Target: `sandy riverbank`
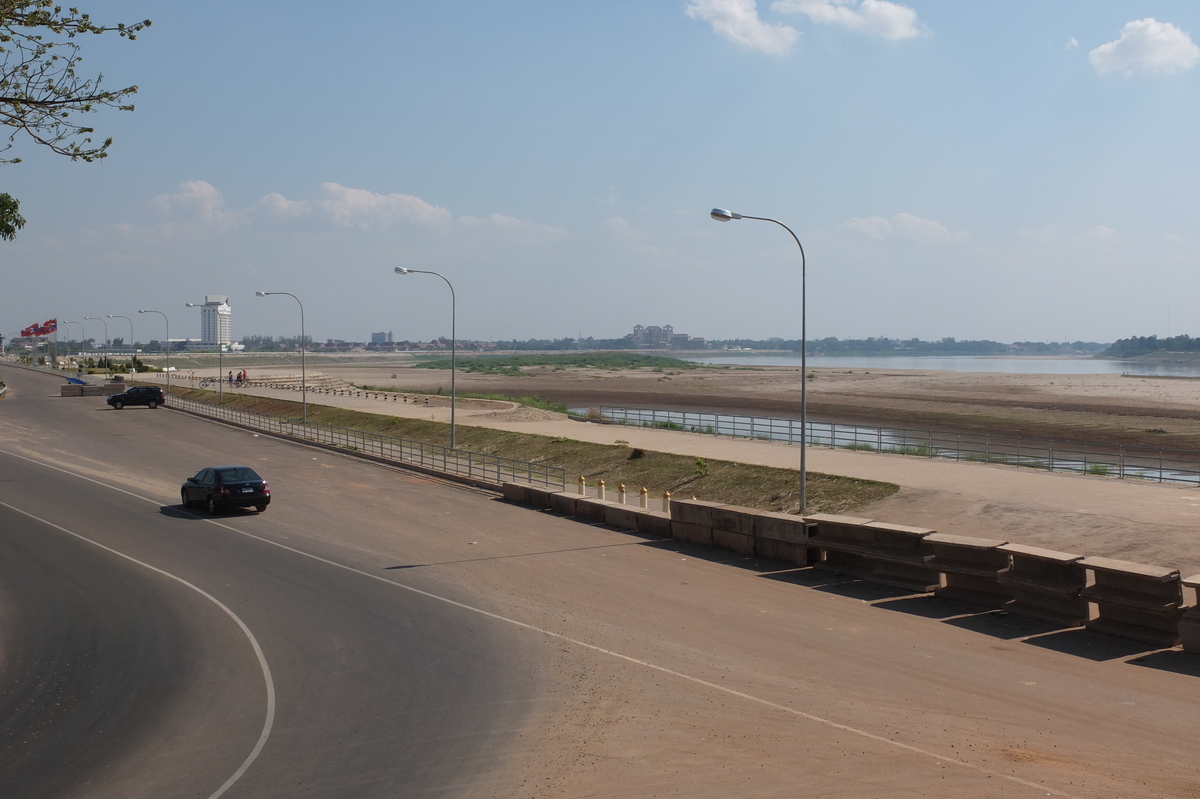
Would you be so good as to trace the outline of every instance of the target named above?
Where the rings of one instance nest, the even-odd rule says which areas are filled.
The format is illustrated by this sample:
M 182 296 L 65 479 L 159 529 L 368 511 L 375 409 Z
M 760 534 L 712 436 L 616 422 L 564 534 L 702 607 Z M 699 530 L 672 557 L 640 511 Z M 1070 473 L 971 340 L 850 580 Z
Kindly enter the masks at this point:
M 1117 375 L 1036 375 L 821 368 L 810 370 L 814 377 L 808 381 L 809 416 L 819 420 L 965 432 L 982 431 L 1024 436 L 1200 450 L 1200 380 L 1124 377 Z M 801 374 L 796 368 L 748 366 L 677 371 L 531 368 L 520 377 L 459 372 L 456 384 L 460 392 L 500 393 L 519 396 L 532 394 L 573 407 L 618 406 L 733 412 L 767 416 L 799 417 Z M 449 392 L 449 371 L 410 368 L 406 363 L 320 363 L 321 373 L 352 383 L 383 386 L 402 391 Z M 296 371 L 294 367 L 264 367 L 256 373 Z

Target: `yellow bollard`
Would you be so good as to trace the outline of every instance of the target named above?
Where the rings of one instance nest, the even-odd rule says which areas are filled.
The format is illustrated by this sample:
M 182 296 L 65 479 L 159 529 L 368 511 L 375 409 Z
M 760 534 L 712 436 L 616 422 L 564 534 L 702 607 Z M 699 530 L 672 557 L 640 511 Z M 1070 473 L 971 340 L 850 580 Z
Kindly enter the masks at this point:
M 670 512 L 670 504 L 671 496 L 670 492 L 664 491 L 662 498 L 662 510 L 665 514 Z
M 597 498 L 601 500 L 606 500 L 605 489 L 605 482 L 602 478 L 598 482 Z
M 648 488 L 642 487 L 640 494 L 640 507 L 644 509 L 648 509 Z
M 586 482 L 585 477 L 581 475 L 578 480 L 578 493 L 581 497 L 586 495 Z
M 626 488 L 625 484 L 621 483 L 618 490 L 619 494 L 619 503 L 622 505 L 626 504 Z

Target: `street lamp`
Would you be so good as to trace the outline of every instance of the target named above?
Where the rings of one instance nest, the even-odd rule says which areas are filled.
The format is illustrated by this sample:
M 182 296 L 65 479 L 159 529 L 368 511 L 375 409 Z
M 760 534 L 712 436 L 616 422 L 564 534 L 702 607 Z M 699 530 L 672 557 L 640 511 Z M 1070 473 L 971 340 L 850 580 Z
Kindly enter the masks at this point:
M 131 318 L 125 316 L 108 314 L 107 318 L 121 318 L 125 319 L 129 322 L 131 334 L 129 343 L 130 351 L 130 359 L 129 372 L 131 375 L 136 373 L 134 362 L 134 332 L 133 323 Z
M 261 297 L 265 297 L 275 295 L 284 295 L 289 296 L 296 300 L 300 307 L 301 325 L 301 356 L 302 378 L 302 404 L 303 420 L 307 422 L 307 402 L 305 360 L 305 337 L 304 310 L 302 302 L 295 295 L 288 292 L 272 292 L 256 291 L 256 296 Z
M 456 449 L 456 426 L 455 422 L 456 398 L 455 378 L 456 374 L 456 298 L 453 286 L 447 278 L 439 273 L 431 271 L 410 269 L 402 267 L 394 267 L 394 273 L 404 275 L 413 273 L 434 275 L 445 281 L 451 292 L 452 300 L 452 348 L 451 369 L 452 373 L 451 380 L 451 437 L 450 446 L 452 450 Z
M 82 345 L 83 340 L 86 336 L 86 331 L 82 322 L 76 321 L 67 320 L 63 320 L 63 325 L 76 324 L 80 326 L 81 330 L 81 337 L 80 342 Z M 71 355 L 68 351 L 68 357 Z M 68 336 L 70 335 L 68 328 Z M 69 345 L 68 348 L 69 351 Z
M 139 309 L 138 314 L 151 313 L 155 313 L 163 316 L 166 326 L 166 394 L 170 395 L 170 380 L 171 376 L 170 365 L 170 351 L 169 320 L 167 316 L 164 312 L 154 310 L 145 310 Z
M 800 460 L 800 513 L 804 513 L 806 506 L 806 444 L 808 435 L 806 393 L 808 379 L 806 365 L 806 263 L 804 250 L 797 236 L 788 226 L 776 219 L 743 215 L 715 207 L 709 214 L 715 221 L 726 222 L 733 220 L 749 219 L 772 222 L 784 228 L 792 236 L 800 250 L 801 258 L 801 364 L 802 368 L 801 413 L 802 430 Z
M 218 325 L 217 335 L 218 355 L 218 373 L 217 380 L 219 397 L 218 398 L 218 404 L 223 404 L 223 387 L 224 383 L 223 368 L 223 345 L 220 339 L 220 330 Z M 192 308 L 197 307 L 203 307 L 204 304 L 190 303 L 185 303 L 186 307 Z
M 107 324 L 103 319 L 96 317 L 84 317 L 85 320 L 92 320 L 101 321 L 104 326 L 105 334 L 104 346 L 105 352 L 105 376 L 107 379 L 110 364 L 109 362 L 108 341 Z

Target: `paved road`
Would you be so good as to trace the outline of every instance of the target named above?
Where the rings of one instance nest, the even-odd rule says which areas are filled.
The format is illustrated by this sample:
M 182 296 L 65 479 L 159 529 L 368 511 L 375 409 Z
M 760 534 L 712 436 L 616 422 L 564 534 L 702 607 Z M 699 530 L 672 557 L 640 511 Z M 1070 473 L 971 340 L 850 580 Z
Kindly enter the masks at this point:
M 909 596 L 703 548 L 650 540 L 504 504 L 487 495 L 159 410 L 107 411 L 98 399 L 58 399 L 2 369 L 19 394 L 0 403 L 0 481 L 0 499 L 186 579 L 232 609 L 259 641 L 277 690 L 276 720 L 261 754 L 227 796 L 746 796 L 1195 797 L 1195 743 L 1200 735 L 1200 658 L 1079 631 L 1060 632 L 943 600 Z M 187 641 L 194 671 L 159 686 L 90 779 L 170 782 L 171 763 L 188 763 L 199 777 L 173 794 L 207 796 L 250 754 L 265 722 L 264 680 L 247 638 L 219 607 L 168 577 L 150 572 L 132 583 L 123 617 L 156 593 L 164 613 L 118 624 L 124 630 L 174 628 L 156 644 L 164 652 Z M 277 499 L 266 515 L 234 514 L 213 521 L 181 513 L 174 504 L 179 479 L 201 462 L 236 460 L 263 467 Z M 0 623 L 10 630 L 21 609 L 0 592 Z M 60 795 L 137 795 L 90 785 Z M 2 691 L 30 691 L 4 668 Z M 130 565 L 104 555 L 102 566 L 130 575 Z
M 0 637 L 4 654 L 0 682 L 0 797 L 213 796 L 264 741 L 265 745 L 228 796 L 445 796 L 471 785 L 481 795 L 502 776 L 497 767 L 526 714 L 531 691 L 521 646 L 508 628 L 452 606 L 254 539 L 265 531 L 282 541 L 310 515 L 329 533 L 355 519 L 325 505 L 339 493 L 307 452 L 266 440 L 256 441 L 173 414 L 141 409 L 104 414 L 92 401 L 71 405 L 35 394 L 37 383 L 5 375 L 19 394 L 0 406 L 4 435 L 0 448 Z M 200 464 L 250 459 L 272 478 L 282 502 L 266 514 L 236 513 L 211 522 L 178 507 L 177 483 Z

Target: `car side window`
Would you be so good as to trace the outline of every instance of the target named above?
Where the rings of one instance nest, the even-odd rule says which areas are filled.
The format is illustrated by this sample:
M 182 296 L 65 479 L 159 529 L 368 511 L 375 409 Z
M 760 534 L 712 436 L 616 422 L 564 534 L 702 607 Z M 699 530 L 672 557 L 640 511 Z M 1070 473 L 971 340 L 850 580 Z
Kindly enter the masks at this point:
M 206 482 L 206 477 L 210 470 L 206 469 L 200 472 L 194 477 L 192 479 L 194 483 L 202 484 Z

